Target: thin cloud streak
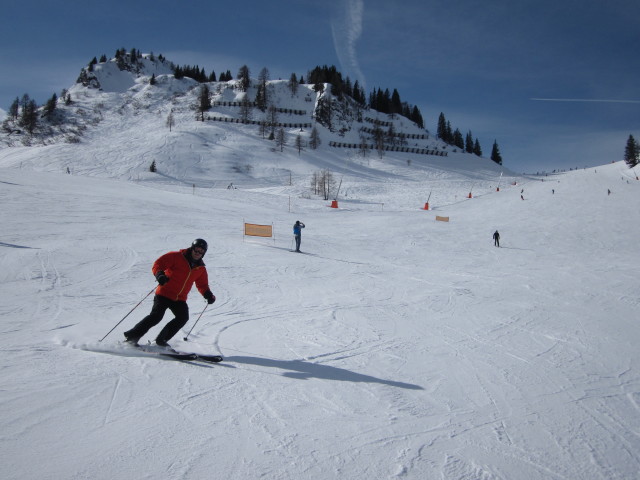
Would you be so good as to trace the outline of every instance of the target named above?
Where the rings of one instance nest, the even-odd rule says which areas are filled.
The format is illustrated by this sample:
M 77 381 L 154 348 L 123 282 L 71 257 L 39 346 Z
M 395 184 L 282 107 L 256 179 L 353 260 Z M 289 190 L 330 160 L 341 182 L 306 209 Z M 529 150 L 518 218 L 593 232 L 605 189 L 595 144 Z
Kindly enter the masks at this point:
M 588 102 L 611 103 L 626 103 L 639 104 L 640 100 L 626 100 L 604 99 L 579 99 L 547 98 L 532 98 L 529 100 L 536 101 L 540 101 L 563 102 Z
M 345 4 L 344 15 L 340 18 L 334 19 L 331 24 L 334 47 L 341 65 L 342 70 L 353 73 L 358 81 L 360 82 L 362 87 L 366 89 L 366 84 L 365 79 L 358 62 L 356 50 L 356 43 L 363 31 L 362 27 L 364 11 L 364 0 L 350 0 Z

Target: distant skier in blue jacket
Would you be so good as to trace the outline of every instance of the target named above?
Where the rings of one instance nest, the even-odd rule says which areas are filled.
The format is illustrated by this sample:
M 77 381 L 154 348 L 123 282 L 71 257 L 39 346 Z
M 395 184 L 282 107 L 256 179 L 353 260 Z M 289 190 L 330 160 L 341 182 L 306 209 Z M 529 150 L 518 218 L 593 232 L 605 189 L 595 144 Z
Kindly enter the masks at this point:
M 305 229 L 305 224 L 297 220 L 293 227 L 293 232 L 296 244 L 296 252 L 300 252 L 301 236 L 301 231 L 304 227 Z

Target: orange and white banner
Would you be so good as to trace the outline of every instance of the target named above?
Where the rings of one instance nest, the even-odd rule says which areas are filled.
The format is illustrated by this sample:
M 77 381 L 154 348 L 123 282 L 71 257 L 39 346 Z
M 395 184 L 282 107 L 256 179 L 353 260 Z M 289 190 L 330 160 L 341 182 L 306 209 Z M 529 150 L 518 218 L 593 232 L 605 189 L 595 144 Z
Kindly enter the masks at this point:
M 244 225 L 244 234 L 248 236 L 272 237 L 273 233 L 273 225 L 262 225 L 246 223 Z

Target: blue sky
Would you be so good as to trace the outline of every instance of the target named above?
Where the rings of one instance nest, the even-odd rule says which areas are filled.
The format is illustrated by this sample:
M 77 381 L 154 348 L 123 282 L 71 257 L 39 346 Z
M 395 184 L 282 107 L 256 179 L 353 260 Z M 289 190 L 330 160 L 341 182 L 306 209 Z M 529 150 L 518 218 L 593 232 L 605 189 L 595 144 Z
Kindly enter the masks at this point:
M 629 134 L 640 140 L 640 28 L 640 3 L 636 0 L 407 0 L 394 2 L 377 0 L 277 0 L 270 2 L 247 0 L 239 2 L 145 0 L 100 2 L 68 0 L 62 3 L 45 0 L 4 0 L 0 21 L 0 108 L 6 110 L 14 99 L 26 92 L 40 104 L 74 83 L 81 68 L 95 56 L 112 56 L 119 47 L 160 54 L 177 64 L 199 65 L 209 73 L 230 70 L 234 76 L 245 63 L 256 77 L 262 67 L 268 67 L 272 78 L 288 78 L 292 72 L 302 76 L 317 65 L 335 65 L 344 75 L 365 85 L 367 94 L 374 88 L 396 88 L 404 101 L 420 108 L 427 128 L 434 133 L 440 112 L 465 135 L 470 130 L 488 157 L 495 138 L 498 143 L 506 166 L 520 173 L 598 165 L 621 159 Z

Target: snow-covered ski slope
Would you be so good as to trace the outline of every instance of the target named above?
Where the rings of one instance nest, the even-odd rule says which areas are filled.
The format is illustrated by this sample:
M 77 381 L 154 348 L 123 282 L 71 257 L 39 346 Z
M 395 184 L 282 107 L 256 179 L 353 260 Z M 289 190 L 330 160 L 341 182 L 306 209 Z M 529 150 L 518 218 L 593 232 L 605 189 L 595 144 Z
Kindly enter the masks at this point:
M 282 154 L 257 135 L 255 127 L 194 122 L 192 112 L 175 107 L 176 127 L 168 132 L 165 107 L 116 112 L 110 106 L 115 94 L 102 92 L 101 118 L 79 143 L 0 149 L 0 290 L 0 459 L 3 479 L 254 478 L 283 479 L 635 479 L 640 469 L 640 363 L 638 355 L 640 184 L 622 162 L 548 177 L 518 177 L 484 159 L 460 154 L 444 158 L 389 154 L 383 158 L 350 156 L 327 146 L 298 155 L 290 144 Z M 217 302 L 207 309 L 186 342 L 182 339 L 206 304 L 194 289 L 190 297 L 191 320 L 172 342 L 179 350 L 223 354 L 225 363 L 205 366 L 121 354 L 122 333 L 150 311 L 151 296 L 100 344 L 101 338 L 155 286 L 150 266 L 161 253 L 186 247 L 199 236 L 211 245 L 205 257 Z M 311 173 L 327 168 L 343 181 L 338 210 L 309 192 Z M 244 238 L 244 222 L 274 225 L 275 239 Z M 303 220 L 302 255 L 290 252 L 294 220 Z M 491 236 L 498 229 L 502 247 L 494 248 Z M 159 173 L 147 172 L 152 159 L 157 161 Z M 114 356 L 89 350 L 114 349 Z M 421 210 L 430 194 L 431 211 Z M 159 326 L 143 340 L 153 340 Z
M 238 189 L 154 188 L 131 182 L 10 168 L 0 169 L 3 235 L 0 241 L 1 323 L 1 456 L 4 478 L 206 478 L 214 474 L 228 479 L 271 478 L 624 479 L 636 478 L 640 463 L 638 284 L 639 184 L 620 163 L 528 182 L 427 212 L 414 207 L 403 210 L 330 209 L 323 201 L 294 197 L 290 213 L 286 197 Z M 225 355 L 226 363 L 209 367 L 88 352 L 154 285 L 149 265 L 164 251 L 185 247 L 198 236 L 211 243 L 206 258 L 217 302 L 206 311 L 187 343 L 177 334 L 174 346 Z M 276 240 L 242 239 L 242 220 L 275 225 Z M 150 297 L 103 343 L 112 344 L 150 309 Z M 296 218 L 305 221 L 302 248 L 308 255 L 292 254 L 290 229 Z M 195 291 L 189 299 L 192 323 L 205 304 Z M 412 196 L 399 187 L 388 202 L 400 204 Z M 490 237 L 496 228 L 502 234 L 502 248 L 494 248 Z M 435 214 L 451 218 L 448 223 L 435 221 Z

